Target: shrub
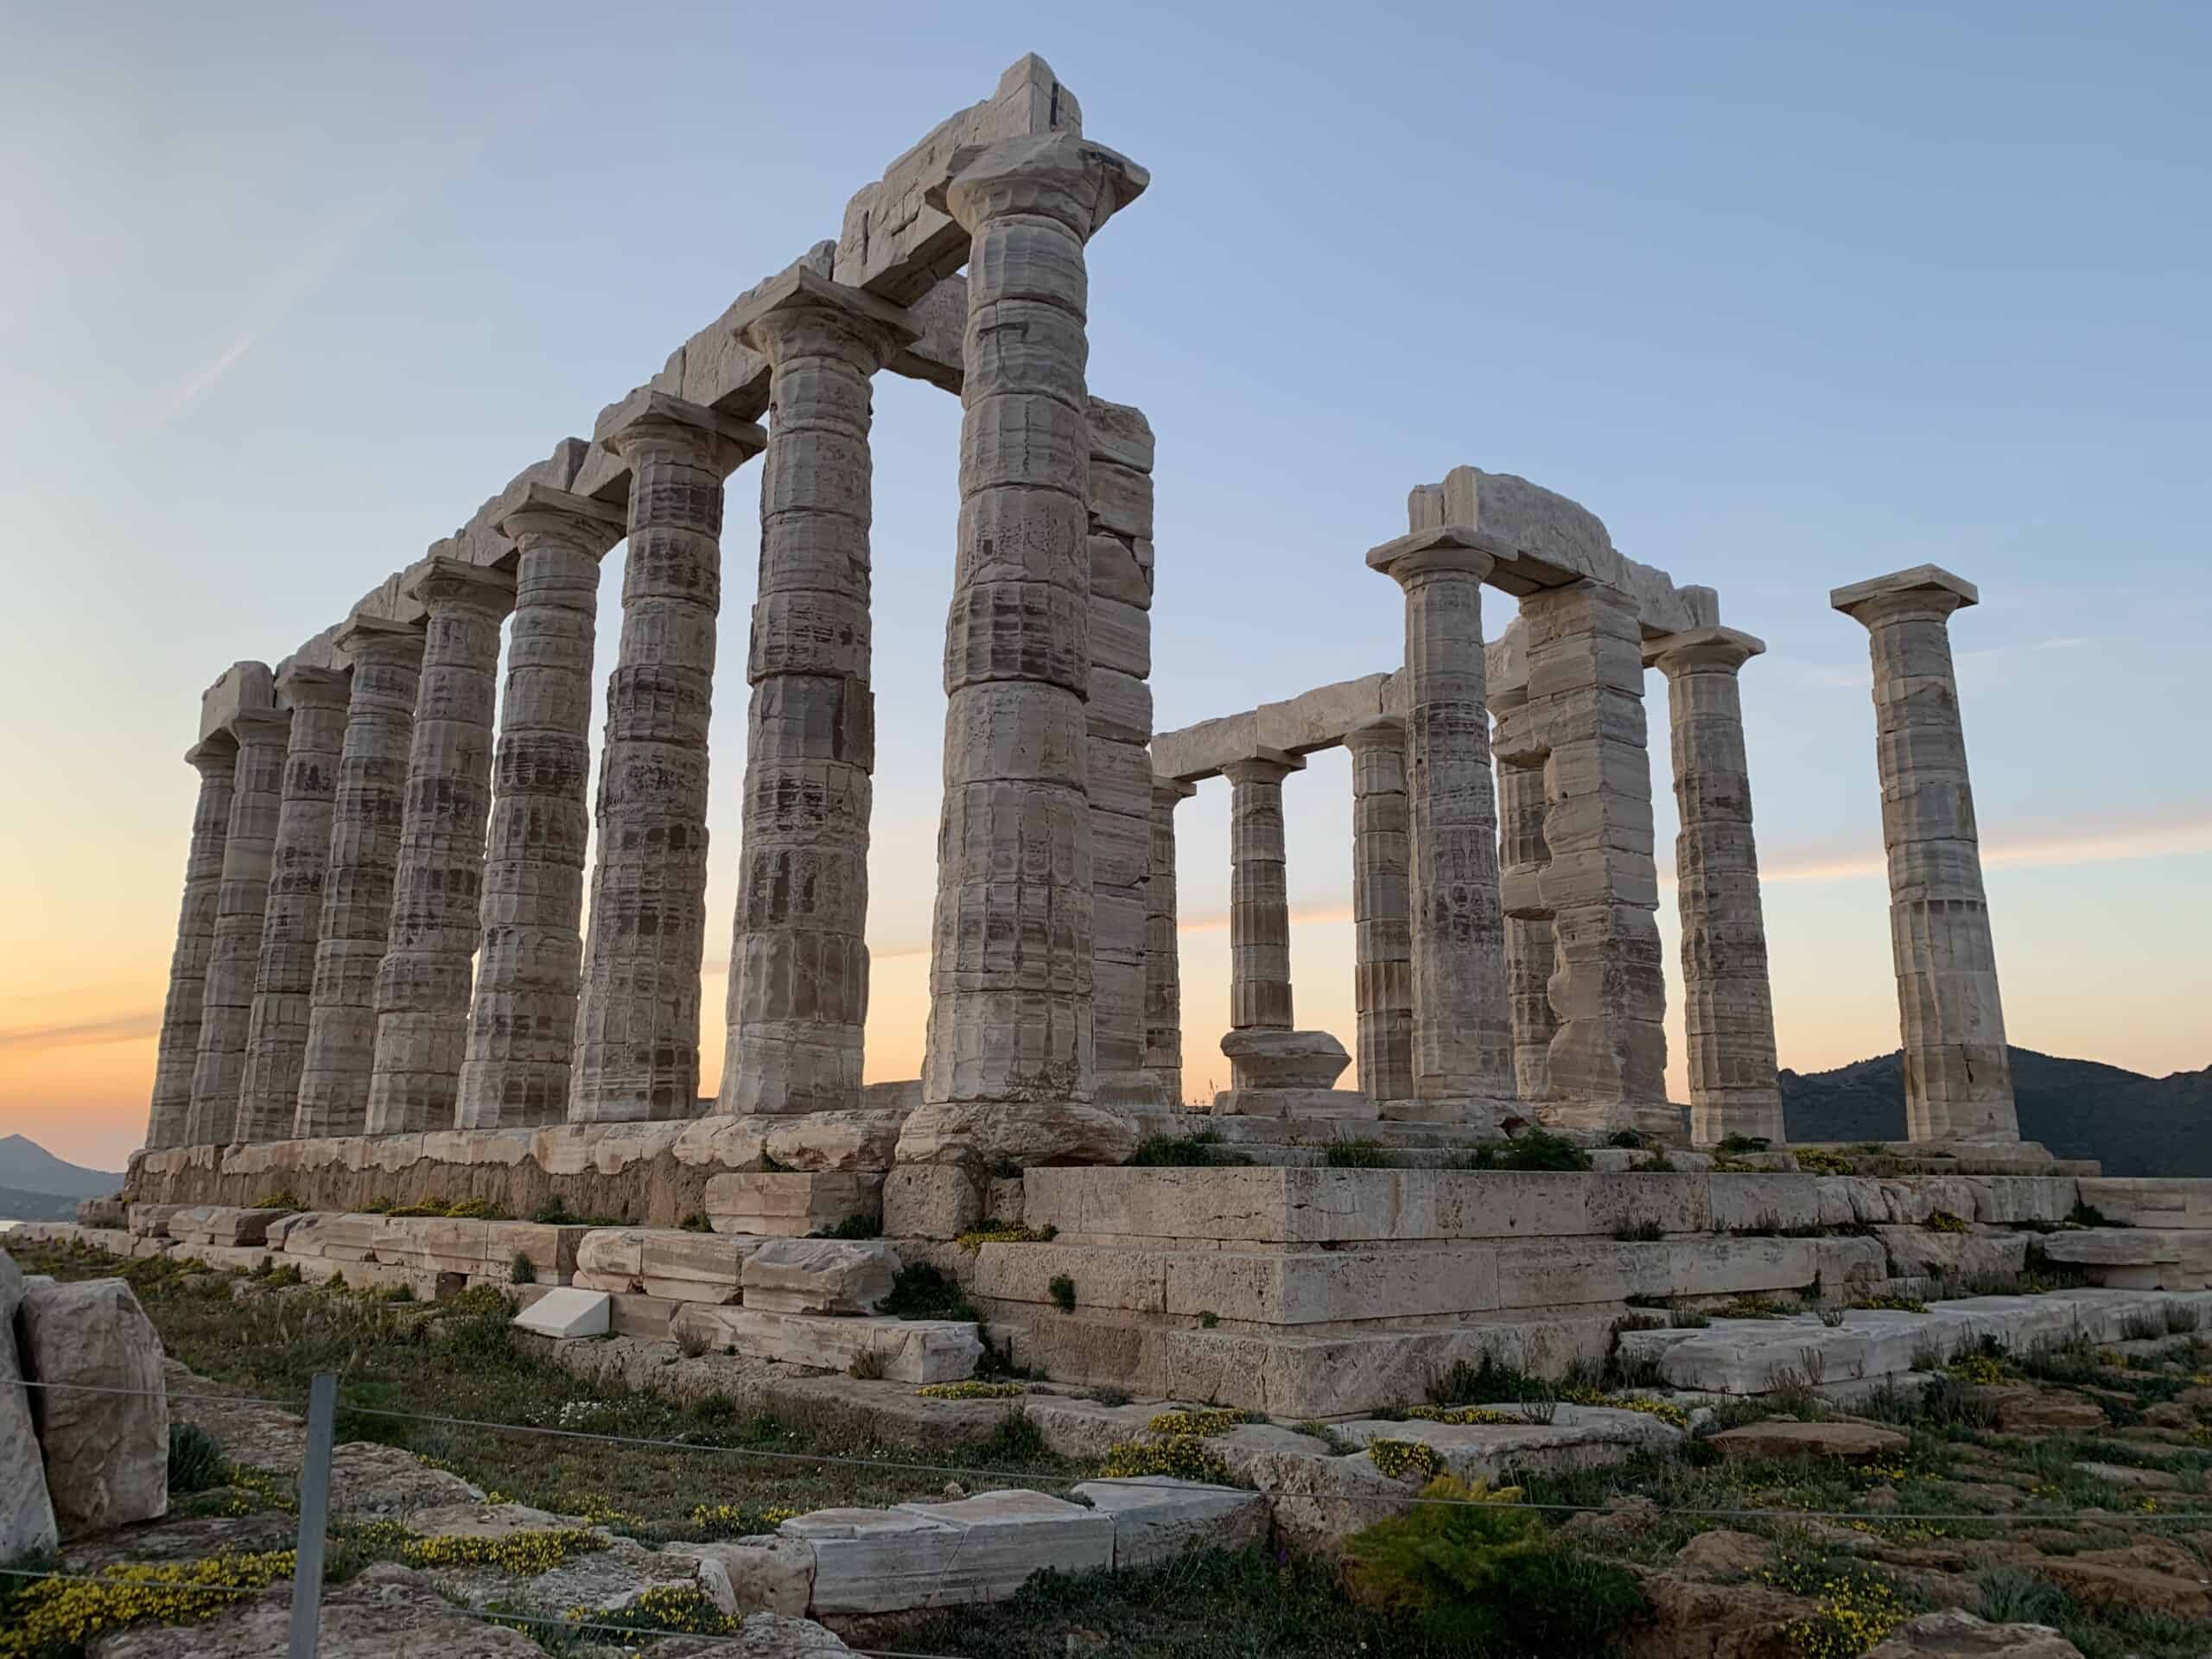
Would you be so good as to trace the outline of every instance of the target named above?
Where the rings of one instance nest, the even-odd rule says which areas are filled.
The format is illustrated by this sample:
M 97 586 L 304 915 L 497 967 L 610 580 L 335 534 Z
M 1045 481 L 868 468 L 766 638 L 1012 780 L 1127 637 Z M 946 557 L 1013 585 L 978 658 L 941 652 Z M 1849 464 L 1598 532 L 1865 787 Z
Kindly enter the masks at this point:
M 1680 1330 L 1708 1328 L 1711 1323 L 1709 1316 L 1697 1309 L 1676 1309 L 1672 1311 L 1669 1320 L 1670 1328 Z
M 1500 1364 L 1486 1352 L 1476 1365 L 1457 1359 L 1424 1390 L 1431 1405 L 1451 1406 L 1492 1401 L 1525 1401 L 1546 1396 L 1552 1391 L 1544 1382 L 1515 1368 Z
M 1677 1167 L 1663 1151 L 1655 1153 L 1630 1165 L 1630 1173 L 1673 1173 Z
M 1897 1311 L 1925 1314 L 1927 1305 L 1918 1299 L 1897 1295 L 1882 1294 L 1859 1298 L 1848 1304 L 1852 1309 L 1864 1311 Z
M 1026 1384 L 1012 1382 L 989 1382 L 971 1379 L 962 1381 L 921 1386 L 915 1390 L 918 1397 L 954 1401 L 1012 1398 L 1025 1395 L 1027 1391 Z
M 1717 1151 L 1724 1155 L 1738 1155 L 1754 1153 L 1763 1153 L 1770 1149 L 1770 1141 L 1766 1137 L 1747 1135 L 1738 1133 L 1730 1133 L 1718 1143 Z
M 308 1208 L 297 1197 L 287 1189 L 279 1189 L 257 1198 L 249 1207 L 257 1211 L 275 1211 L 285 1213 L 297 1213 Z
M 1527 1171 L 1584 1171 L 1592 1166 L 1588 1153 L 1558 1134 L 1534 1127 L 1505 1141 L 1484 1141 L 1458 1161 L 1459 1167 L 1475 1170 Z
M 1665 1229 L 1656 1219 L 1646 1217 L 1625 1223 L 1615 1230 L 1612 1236 L 1616 1242 L 1662 1242 L 1665 1236 Z
M 220 1442 L 197 1424 L 172 1420 L 168 1431 L 167 1487 L 174 1496 L 207 1491 L 227 1483 L 228 1467 Z
M 895 1276 L 892 1292 L 877 1304 L 878 1313 L 904 1319 L 943 1319 L 976 1320 L 977 1315 L 957 1281 L 928 1262 L 914 1262 L 903 1267 Z
M 1433 1447 L 1423 1442 L 1378 1438 L 1369 1442 L 1367 1451 L 1370 1463 L 1381 1473 L 1392 1480 L 1415 1476 L 1425 1485 L 1446 1472 L 1443 1459 Z
M 1211 1310 L 1202 1310 L 1198 1316 L 1201 1328 L 1215 1329 L 1220 1324 L 1218 1313 Z
M 1534 1512 L 1516 1507 L 1517 1488 L 1495 1493 L 1446 1475 L 1430 1483 L 1412 1510 L 1371 1525 L 1348 1541 L 1350 1586 L 1357 1600 L 1384 1611 L 1413 1615 L 1430 1637 L 1497 1656 L 1592 1655 L 1605 1651 L 1622 1626 L 1642 1611 L 1645 1599 L 1634 1578 L 1624 1569 L 1592 1560 L 1544 1532 Z
M 1786 1310 L 1771 1299 L 1762 1294 L 1745 1294 L 1738 1296 L 1711 1310 L 1715 1317 L 1746 1319 L 1774 1319 L 1786 1317 Z
M 1113 1386 L 1102 1386 L 1092 1389 L 1081 1397 L 1110 1408 L 1117 1408 L 1129 1404 L 1133 1397 L 1128 1390 Z
M 856 1354 L 848 1366 L 848 1375 L 856 1380 L 880 1380 L 887 1375 L 887 1364 L 885 1354 L 879 1349 L 870 1348 Z
M 176 1624 L 207 1621 L 238 1606 L 244 1591 L 258 1590 L 294 1573 L 294 1553 L 287 1550 L 258 1554 L 226 1553 L 203 1559 L 154 1564 L 111 1565 L 79 1580 L 52 1578 L 30 1582 L 9 1599 L 5 1627 L 0 1627 L 0 1655 L 27 1659 L 82 1653 L 85 1643 L 101 1633 L 143 1622 Z
M 1050 1225 L 1039 1230 L 987 1217 L 976 1227 L 960 1234 L 956 1242 L 969 1255 L 977 1254 L 985 1243 L 1048 1243 L 1057 1236 L 1057 1228 Z
M 713 1346 L 710 1333 L 700 1324 L 685 1323 L 677 1325 L 674 1333 L 674 1339 L 682 1355 L 686 1358 L 694 1359 L 704 1357 Z
M 2078 1198 L 2067 1219 L 2077 1226 L 2090 1228 L 2105 1228 L 2123 1224 L 2113 1221 L 2098 1208 Z
M 703 1211 L 693 1211 L 683 1217 L 679 1224 L 680 1230 L 696 1233 L 708 1233 L 712 1231 L 710 1221 Z
M 1157 1414 L 1148 1421 L 1147 1429 L 1152 1433 L 1166 1436 L 1192 1435 L 1205 1438 L 1224 1433 L 1242 1424 L 1264 1421 L 1261 1414 L 1246 1410 L 1219 1408 L 1175 1408 Z
M 565 1198 L 556 1193 L 542 1200 L 534 1207 L 529 1218 L 535 1224 L 553 1225 L 564 1224 L 572 1220 Z
M 1656 1144 L 1653 1138 L 1640 1131 L 1630 1128 L 1614 1131 L 1607 1138 L 1607 1147 L 1617 1149 L 1645 1150 L 1653 1147 Z
M 1161 1476 L 1224 1485 L 1240 1484 L 1220 1458 L 1197 1435 L 1181 1435 L 1147 1440 L 1120 1442 L 1109 1447 L 1100 1470 L 1101 1478 L 1122 1479 Z
M 2197 1307 L 2169 1302 L 2164 1311 L 2164 1319 L 2166 1334 L 2182 1335 L 2197 1332 L 2202 1323 L 2201 1310 Z
M 1376 1139 L 1361 1137 L 1350 1137 L 1332 1141 L 1325 1149 L 1325 1160 L 1327 1166 L 1336 1168 L 1382 1168 L 1390 1166 L 1390 1152 Z
M 1850 1160 L 1833 1152 L 1816 1148 L 1805 1148 L 1795 1151 L 1791 1155 L 1798 1170 L 1803 1173 L 1824 1175 L 1850 1175 L 1855 1173 L 1855 1166 Z
M 1249 1160 L 1224 1147 L 1219 1131 L 1207 1129 L 1180 1136 L 1153 1135 L 1143 1139 L 1126 1162 L 1128 1166 L 1154 1167 L 1195 1167 L 1244 1165 Z
M 2070 1599 L 2057 1585 L 2033 1572 L 2016 1565 L 1987 1568 L 1976 1576 L 1980 1617 L 1993 1624 L 2025 1623 L 2056 1626 L 2071 1618 L 2075 1611 Z
M 1451 1425 L 1525 1426 L 1528 1421 L 1523 1415 L 1478 1406 L 1450 1407 L 1433 1405 L 1410 1408 L 1406 1414 L 1408 1418 Z
M 1847 1310 L 1840 1306 L 1836 1307 L 1825 1307 L 1820 1310 L 1819 1317 L 1824 1327 L 1835 1328 L 1841 1326 L 1845 1319 Z
M 1632 1308 L 1656 1309 L 1664 1310 L 1669 1306 L 1669 1299 L 1665 1295 L 1646 1293 L 1635 1293 L 1624 1297 L 1625 1305 Z
M 1963 1234 L 1971 1231 L 1970 1224 L 1958 1216 L 1947 1211 L 1937 1210 L 1931 1212 L 1924 1225 L 1930 1230 L 1945 1234 Z
M 1077 1287 L 1071 1277 L 1064 1274 L 1052 1276 L 1048 1284 L 1048 1292 L 1054 1305 L 1064 1314 L 1072 1314 L 1077 1305 Z
M 880 1213 L 864 1212 L 849 1216 L 821 1232 L 821 1236 L 835 1240 L 860 1241 L 880 1237 L 882 1233 L 882 1218 Z
M 534 1265 L 526 1254 L 518 1251 L 512 1256 L 510 1266 L 510 1283 L 517 1285 L 529 1285 L 536 1282 Z

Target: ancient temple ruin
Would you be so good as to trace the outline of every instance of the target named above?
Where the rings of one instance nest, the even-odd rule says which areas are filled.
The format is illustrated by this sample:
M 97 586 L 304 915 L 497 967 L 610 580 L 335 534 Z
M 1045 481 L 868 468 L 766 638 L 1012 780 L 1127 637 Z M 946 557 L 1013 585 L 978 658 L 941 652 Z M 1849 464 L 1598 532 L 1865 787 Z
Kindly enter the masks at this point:
M 1627 1277 L 1529 1278 L 1523 1300 L 1500 1300 L 1492 1222 L 1451 1198 L 1452 1160 L 1525 1125 L 1611 1154 L 1618 1180 L 1634 1150 L 1784 1141 L 1738 673 L 1764 646 L 1723 621 L 1719 595 L 1624 556 L 1595 512 L 1523 479 L 1465 466 L 1416 488 L 1364 557 L 1404 613 L 1403 657 L 1375 673 L 1162 734 L 1153 731 L 1153 593 L 1154 433 L 1139 408 L 1093 395 L 1084 247 L 1146 189 L 1145 168 L 1086 136 L 1076 96 L 1033 55 L 851 198 L 840 228 L 677 348 L 664 367 L 276 664 L 235 664 L 202 698 L 186 883 L 135 1199 L 241 1205 L 276 1189 L 322 1212 L 468 1198 L 518 1216 L 550 1195 L 663 1230 L 698 1211 L 722 1235 L 803 1234 L 864 1213 L 925 1255 L 988 1217 L 1057 1227 L 1056 1261 L 1115 1264 L 1125 1293 L 1096 1326 L 1064 1321 L 1036 1351 L 1059 1375 L 1267 1375 L 1300 1341 L 1389 1341 L 1369 1392 L 1478 1327 L 1529 1331 L 1536 1306 L 1617 1310 Z M 1973 586 L 1930 566 L 1837 589 L 1834 605 L 1869 628 L 1911 1140 L 1937 1169 L 2050 1171 L 2018 1139 L 1946 627 Z M 889 372 L 961 397 L 960 509 L 944 656 L 947 706 L 926 1058 L 918 1080 L 864 1086 L 871 781 L 870 379 Z M 1286 893 L 1283 804 L 1309 754 L 1343 745 L 1353 758 L 1357 1031 L 1299 1027 Z M 1231 1031 L 1185 1031 L 1177 949 L 1175 806 L 1217 777 L 1232 798 Z M 1666 684 L 1689 1101 L 1669 1101 L 1647 678 Z M 705 907 L 709 711 L 741 663 L 749 706 L 735 915 Z M 759 462 L 758 572 L 743 650 L 721 639 L 726 500 Z M 733 937 L 719 1096 L 700 1093 L 701 958 L 710 930 Z M 1625 1198 L 1546 1191 L 1525 1231 L 1556 1243 L 1612 1227 Z M 995 1315 L 1042 1305 L 1041 1257 L 983 1251 L 975 1290 Z M 1238 1150 L 1244 1169 L 1119 1167 L 1144 1137 L 1206 1133 Z M 1719 1249 L 1683 1271 L 1714 1291 L 1822 1277 L 1813 1251 L 1738 1270 Z M 1185 1048 L 1219 1039 L 1233 1086 L 1195 1112 L 1184 1106 Z M 600 563 L 625 562 L 617 660 L 593 663 Z M 1314 1147 L 1352 1132 L 1382 1144 L 1404 1169 L 1313 1171 Z M 1290 1192 L 1321 1174 L 1356 1178 L 1324 1226 Z M 1670 1198 L 1686 1233 L 1723 1230 L 1703 1187 Z M 1109 1332 L 1151 1333 L 1118 1357 Z

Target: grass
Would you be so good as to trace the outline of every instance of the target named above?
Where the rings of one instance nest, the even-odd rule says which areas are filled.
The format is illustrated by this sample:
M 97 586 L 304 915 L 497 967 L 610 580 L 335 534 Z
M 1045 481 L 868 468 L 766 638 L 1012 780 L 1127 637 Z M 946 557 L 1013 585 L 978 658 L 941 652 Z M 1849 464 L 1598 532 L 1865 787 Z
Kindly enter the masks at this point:
M 1154 1135 L 1142 1139 L 1126 1162 L 1128 1166 L 1148 1167 L 1207 1167 L 1245 1165 L 1249 1161 L 1244 1155 L 1232 1152 L 1223 1144 L 1220 1132 L 1208 1129 L 1180 1136 Z
M 1452 1167 L 1475 1171 L 1580 1171 L 1591 1169 L 1592 1160 L 1588 1153 L 1562 1136 L 1543 1129 L 1531 1128 L 1505 1140 L 1486 1141 L 1453 1160 Z
M 1384 1168 L 1391 1166 L 1390 1152 L 1378 1141 L 1371 1138 L 1349 1137 L 1331 1141 L 1325 1152 L 1325 1166 L 1335 1168 Z

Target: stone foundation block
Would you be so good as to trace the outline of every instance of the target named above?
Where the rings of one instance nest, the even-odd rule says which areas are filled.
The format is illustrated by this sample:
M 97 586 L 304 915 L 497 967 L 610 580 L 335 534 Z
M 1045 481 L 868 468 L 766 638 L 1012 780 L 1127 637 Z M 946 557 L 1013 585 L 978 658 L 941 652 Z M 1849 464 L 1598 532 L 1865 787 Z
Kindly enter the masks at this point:
M 1938 1277 L 1961 1277 L 1975 1275 L 2016 1275 L 2024 1271 L 2030 1237 L 2019 1233 L 1944 1233 L 1926 1228 L 1885 1227 L 1875 1229 L 1894 1274 Z
M 193 1205 L 178 1208 L 168 1217 L 167 1232 L 170 1238 L 184 1245 L 249 1246 L 266 1243 L 270 1223 L 279 1217 L 279 1211 L 216 1205 Z
M 1215 1115 L 1268 1118 L 1380 1121 L 1375 1103 L 1363 1091 L 1322 1087 L 1307 1088 L 1242 1087 L 1216 1092 L 1211 1109 Z
M 2085 1177 L 2076 1182 L 2079 1199 L 2115 1223 L 2134 1228 L 2190 1230 L 2212 1230 L 2212 1181 L 2189 1179 Z
M 169 1237 L 168 1224 L 170 1217 L 179 1211 L 190 1206 L 175 1204 L 142 1203 L 128 1205 L 128 1230 L 136 1236 L 165 1238 Z
M 1089 1500 L 1094 1512 L 1109 1518 L 1113 1526 L 1112 1567 L 1120 1570 L 1171 1559 L 1192 1548 L 1236 1548 L 1264 1542 L 1268 1527 L 1268 1501 L 1258 1492 L 1160 1477 L 1085 1481 L 1073 1488 L 1074 1496 Z
M 2052 1261 L 2082 1268 L 2096 1285 L 2130 1289 L 2199 1290 L 2212 1284 L 2212 1231 L 2131 1227 L 2061 1231 L 2038 1240 Z
M 1112 1516 L 1034 1491 L 1005 1490 L 946 1503 L 901 1505 L 889 1510 L 825 1510 L 783 1522 L 780 1536 L 811 1546 L 815 1555 L 811 1612 L 817 1617 L 887 1612 L 1001 1599 L 1011 1596 L 1033 1573 L 1049 1567 L 1071 1573 L 1112 1566 L 1116 1528 Z
M 948 1241 L 975 1227 L 985 1216 L 982 1185 L 967 1168 L 957 1164 L 903 1166 L 891 1170 L 883 1179 L 883 1230 L 887 1236 Z
M 889 1291 L 902 1264 L 895 1249 L 879 1241 L 780 1239 L 767 1242 L 749 1255 L 743 1265 L 743 1301 L 747 1308 L 792 1314 L 868 1314 Z
M 607 1335 L 611 1327 L 611 1298 L 605 1293 L 569 1287 L 552 1288 L 519 1312 L 513 1321 L 516 1329 L 556 1338 L 576 1338 Z
M 880 1174 L 853 1171 L 746 1172 L 716 1175 L 705 1185 L 705 1212 L 715 1232 L 768 1236 L 802 1237 L 859 1216 L 880 1213 L 884 1178 Z
M 971 1376 L 983 1350 L 974 1325 L 966 1322 L 788 1314 L 748 1308 L 688 1304 L 676 1315 L 672 1326 L 677 1338 L 751 1357 L 773 1360 L 827 1370 L 847 1370 L 861 1354 L 880 1356 L 886 1378 L 919 1384 L 962 1380 Z
M 740 1299 L 745 1259 L 765 1243 L 754 1236 L 662 1229 L 595 1229 L 586 1231 L 576 1244 L 575 1283 L 584 1287 L 615 1293 L 638 1293 L 666 1300 L 728 1303 Z
M 1968 1218 L 1983 1224 L 2002 1225 L 2025 1223 L 2056 1223 L 2069 1218 L 2079 1200 L 2079 1183 L 2075 1178 L 2065 1176 L 1968 1177 L 1966 1182 L 1975 1196 L 1975 1210 Z
M 1855 1214 L 1825 1217 L 1818 1179 L 1801 1174 L 1751 1174 L 1723 1173 L 1708 1176 L 1713 1230 L 1725 1232 L 1763 1227 L 1789 1228 L 1837 1224 L 1856 1219 Z

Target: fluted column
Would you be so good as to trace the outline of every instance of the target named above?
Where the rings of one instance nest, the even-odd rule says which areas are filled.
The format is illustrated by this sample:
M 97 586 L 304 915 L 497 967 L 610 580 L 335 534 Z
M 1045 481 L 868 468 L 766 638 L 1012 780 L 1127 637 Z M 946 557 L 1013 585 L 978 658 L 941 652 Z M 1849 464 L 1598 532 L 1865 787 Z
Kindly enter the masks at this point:
M 516 545 L 515 589 L 479 915 L 481 931 L 454 1126 L 463 1128 L 534 1127 L 566 1119 L 582 950 L 582 882 L 588 836 L 593 652 L 601 556 L 624 534 L 620 510 L 533 481 L 524 486 L 496 527 Z
M 337 767 L 311 998 L 292 1133 L 296 1138 L 351 1135 L 364 1132 L 375 1045 L 377 972 L 389 941 L 391 894 L 404 816 L 407 774 L 425 638 L 423 625 L 356 617 L 335 638 L 353 664 L 345 731 Z
M 1494 561 L 1459 529 L 1448 527 L 1414 533 L 1370 551 L 1367 563 L 1398 582 L 1405 594 L 1404 708 L 1409 834 L 1414 1093 L 1422 1100 L 1467 1101 L 1478 1109 L 1512 1099 L 1514 1085 L 1498 869 L 1497 810 L 1491 760 L 1480 592 Z
M 918 333 L 905 312 L 800 267 L 747 301 L 732 320 L 737 335 L 769 360 L 771 420 L 761 479 L 760 572 L 747 670 L 751 690 L 743 797 L 740 890 L 733 933 L 720 1106 L 725 1113 L 799 1114 L 859 1105 L 869 983 L 868 861 L 874 753 L 871 615 L 871 377 L 889 354 Z
M 1177 804 L 1195 793 L 1197 785 L 1155 776 L 1150 790 L 1150 846 L 1146 884 L 1145 1014 L 1145 1070 L 1163 1106 L 1179 1110 L 1184 1103 L 1176 852 L 1174 814 Z
M 1779 1146 L 1786 1137 L 1778 1086 L 1775 1029 L 1738 683 L 1739 669 L 1764 646 L 1756 638 L 1732 629 L 1707 626 L 1644 643 L 1645 661 L 1665 672 L 1669 690 L 1674 785 L 1678 806 L 1677 890 L 1693 1142 L 1711 1145 L 1732 1135 L 1763 1137 Z
M 720 601 L 723 479 L 766 442 L 760 429 L 658 391 L 637 392 L 602 423 L 601 440 L 632 467 L 620 648 L 609 683 L 598 794 L 596 858 L 569 1103 L 569 1122 L 683 1119 L 697 1111 L 700 982 L 705 925 L 709 734 Z
M 1830 603 L 1869 629 L 1891 902 L 1891 924 L 1902 1029 L 1908 1135 L 1912 1140 L 2018 1141 L 2018 1128 L 1948 625 L 1954 610 L 1979 602 L 1975 586 L 1935 566 L 1923 566 L 1834 591 Z
M 1353 886 L 1355 931 L 1355 987 L 1358 1087 L 1375 1104 L 1412 1098 L 1413 1004 L 1409 909 L 1409 862 L 1404 721 L 1386 716 L 1353 728 L 1345 736 L 1353 771 Z
M 944 194 L 946 210 L 970 234 L 958 544 L 945 653 L 948 702 L 924 1108 L 907 1124 L 901 1151 L 940 1131 L 972 1147 L 990 1137 L 984 1119 L 1037 1117 L 1033 1103 L 1087 1103 L 1094 1095 L 1092 844 L 1087 785 L 1085 702 L 1090 681 L 1084 242 L 1114 210 L 1143 187 L 1142 172 L 1109 151 L 1065 134 L 1004 142 L 969 158 Z
M 220 734 L 190 748 L 185 757 L 200 778 L 191 827 L 182 900 L 160 1033 L 145 1146 L 151 1150 L 186 1143 L 207 975 L 213 948 L 238 756 L 237 744 L 227 734 Z
M 225 842 L 217 913 L 204 994 L 185 1144 L 229 1144 L 234 1137 L 282 791 L 290 715 L 285 709 L 241 710 L 231 721 L 238 746 L 234 791 Z
M 410 594 L 427 608 L 426 639 L 410 749 L 387 947 L 375 978 L 376 1033 L 366 1116 L 368 1134 L 406 1133 L 454 1127 L 459 1075 L 465 1052 L 484 866 L 501 626 L 515 599 L 513 575 L 438 556 L 414 579 Z
M 1548 1051 L 1558 1025 L 1548 994 L 1555 957 L 1552 912 L 1542 899 L 1541 876 L 1550 855 L 1543 836 L 1547 805 L 1544 765 L 1548 757 L 1527 713 L 1528 690 L 1525 683 L 1502 690 L 1492 686 L 1490 707 L 1496 723 L 1493 739 L 1499 803 L 1501 895 L 1504 918 L 1508 990 L 1516 1091 L 1521 1101 L 1534 1105 L 1550 1097 Z
M 1230 821 L 1231 870 L 1230 912 L 1231 955 L 1230 1021 L 1232 1031 L 1292 1029 L 1294 1022 L 1294 997 L 1289 955 L 1289 924 L 1281 783 L 1292 772 L 1304 769 L 1304 760 L 1280 751 L 1267 751 L 1227 764 L 1222 770 L 1232 786 Z M 1251 1087 L 1242 1064 L 1232 1062 L 1232 1088 Z
M 293 709 L 234 1139 L 242 1142 L 285 1139 L 292 1135 L 308 1024 L 338 766 L 346 722 L 347 676 L 343 672 L 296 665 L 278 674 L 275 687 Z

